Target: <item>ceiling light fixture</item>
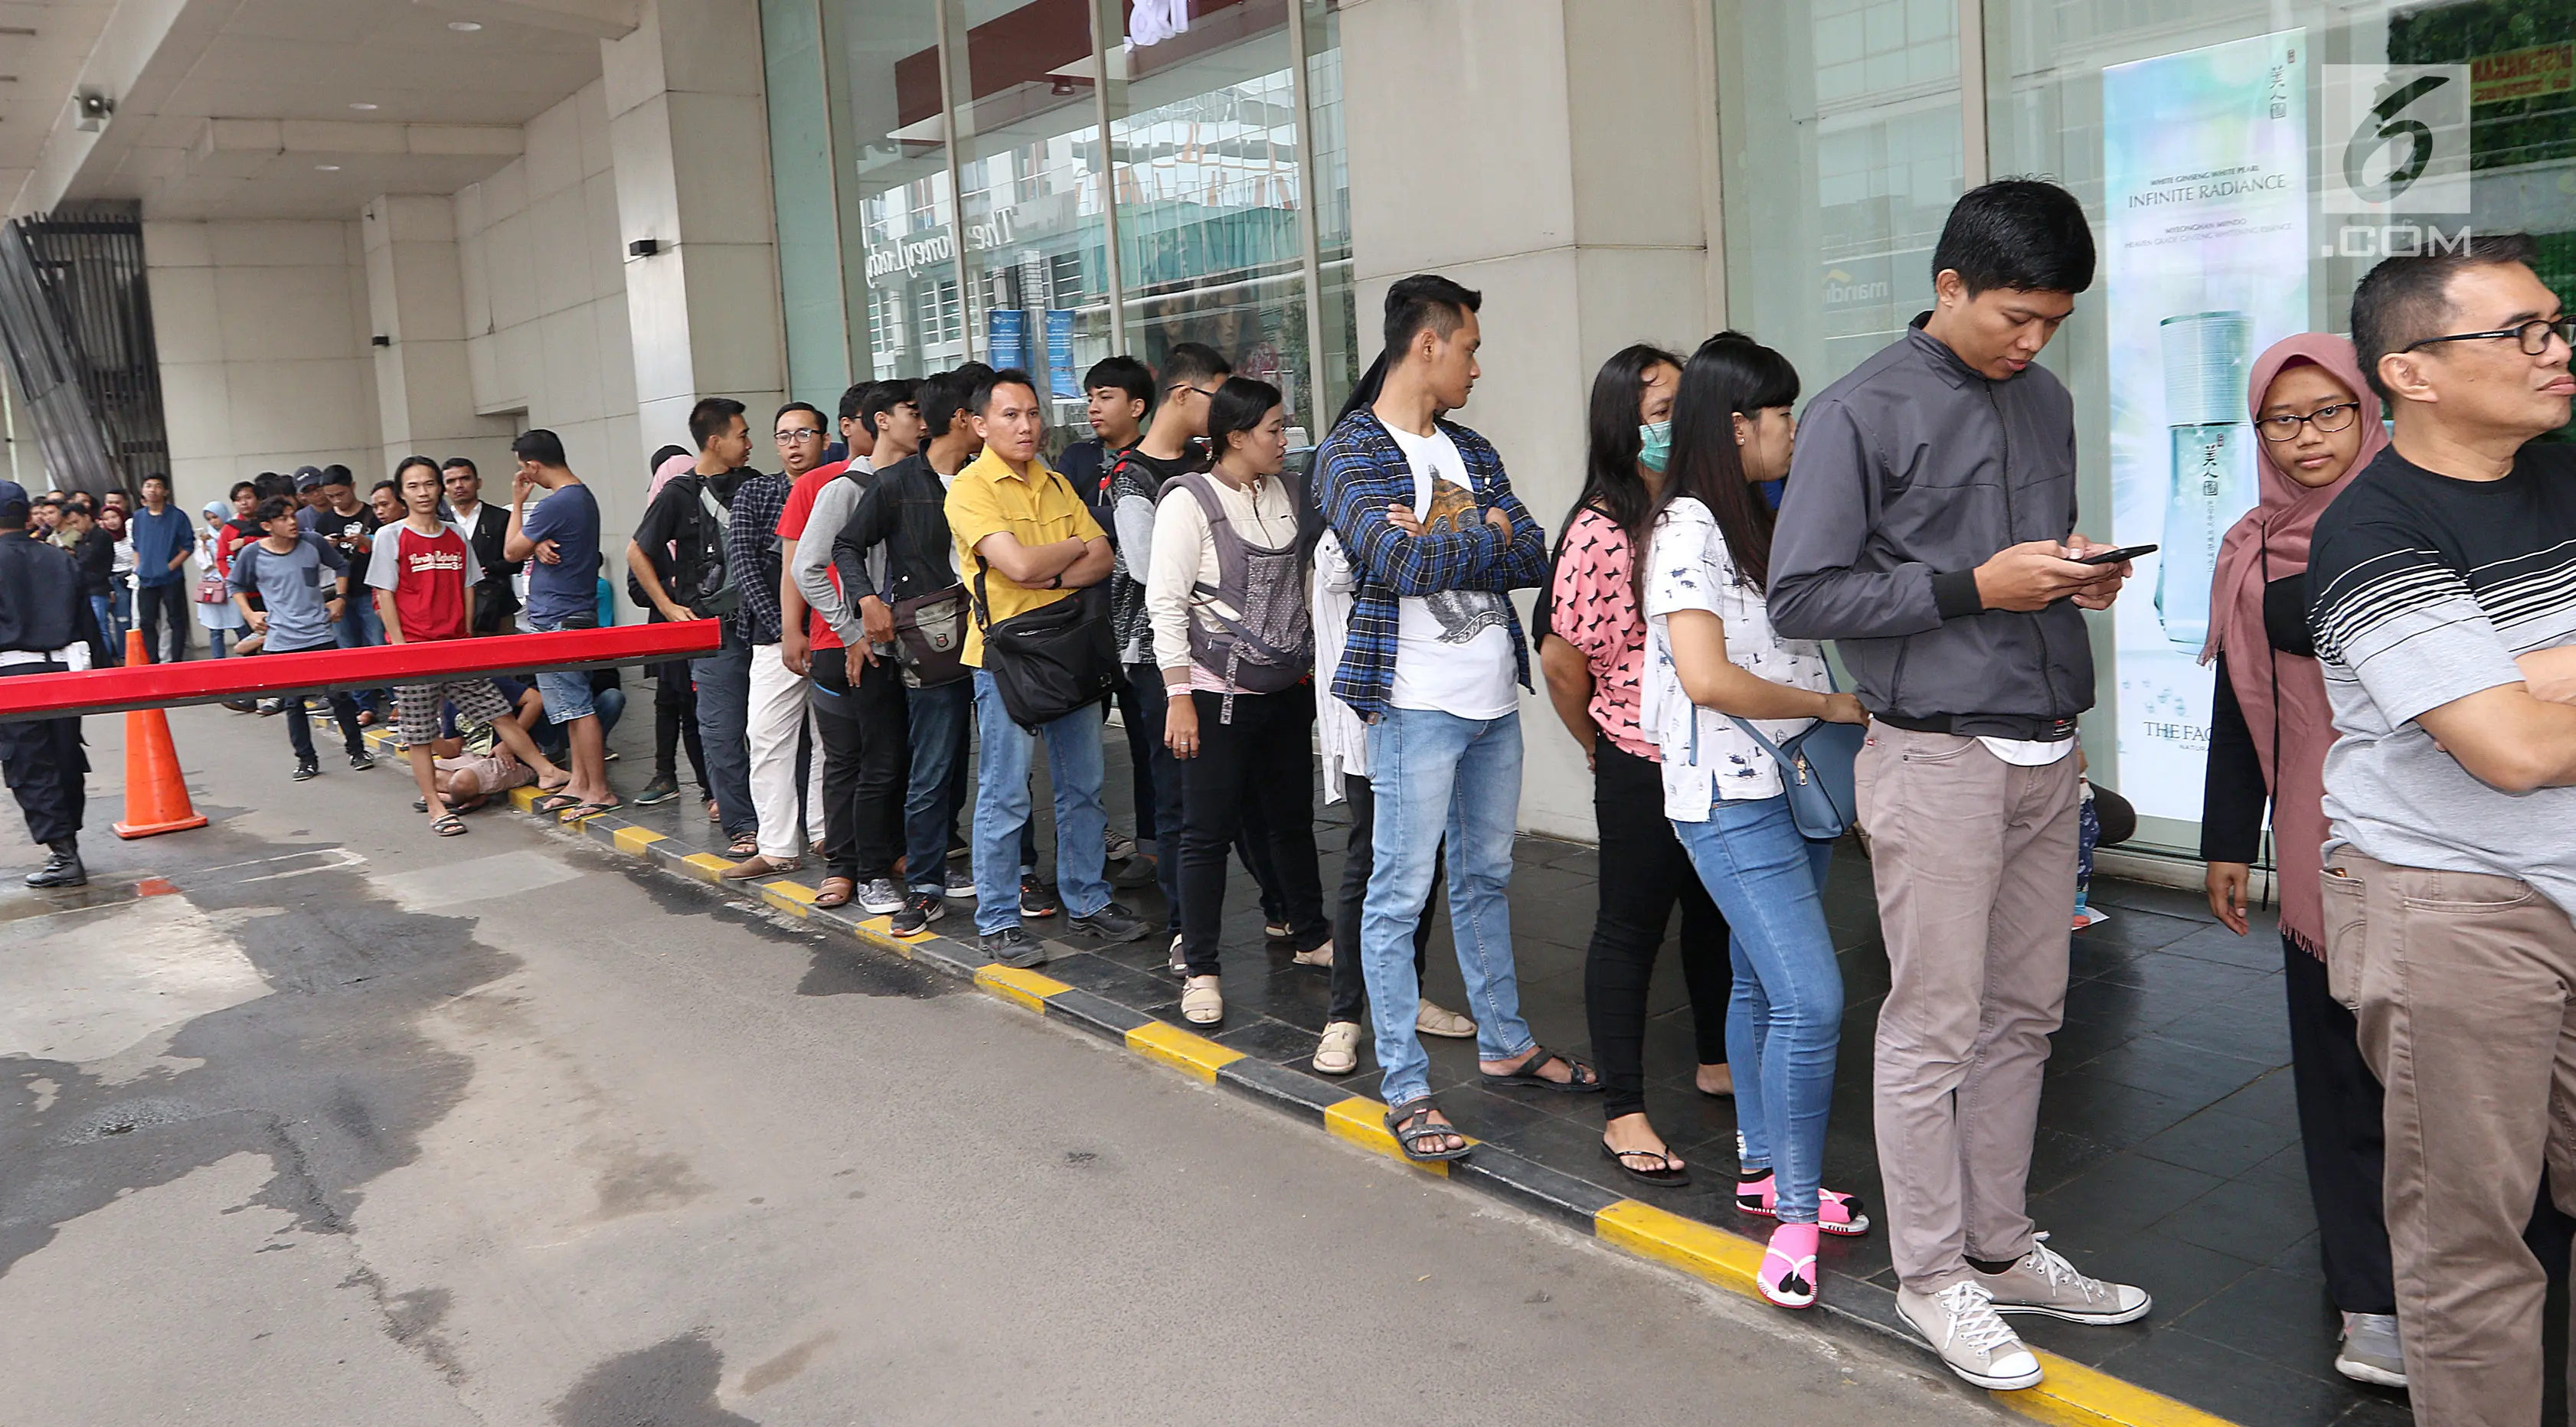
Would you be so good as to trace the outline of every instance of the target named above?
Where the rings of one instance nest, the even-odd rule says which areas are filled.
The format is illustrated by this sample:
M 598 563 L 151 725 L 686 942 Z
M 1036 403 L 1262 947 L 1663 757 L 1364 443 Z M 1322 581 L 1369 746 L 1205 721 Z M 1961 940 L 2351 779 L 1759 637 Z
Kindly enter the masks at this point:
M 479 22 L 464 20 L 446 22 L 450 30 L 462 33 L 470 33 L 479 31 L 485 27 Z
M 376 111 L 380 105 L 369 102 L 351 102 L 348 106 L 351 110 L 362 111 Z
M 318 164 L 314 166 L 318 172 L 337 172 L 341 170 L 341 166 L 334 164 Z

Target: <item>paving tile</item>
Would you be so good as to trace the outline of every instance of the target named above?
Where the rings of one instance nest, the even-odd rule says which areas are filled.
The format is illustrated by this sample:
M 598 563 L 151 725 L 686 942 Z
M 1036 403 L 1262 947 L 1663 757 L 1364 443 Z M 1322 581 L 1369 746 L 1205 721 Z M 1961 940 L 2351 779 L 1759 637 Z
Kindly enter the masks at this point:
M 2240 1423 L 2271 1427 L 2325 1427 L 2349 1409 L 2359 1390 L 2339 1379 L 2331 1383 L 2263 1360 L 2177 1328 L 2165 1328 L 2100 1363 L 2101 1368 L 2132 1383 L 2185 1400 Z
M 2332 1364 L 2342 1318 L 2315 1278 L 2280 1270 L 2258 1269 L 2172 1319 L 2172 1326 L 2321 1380 L 2336 1377 Z

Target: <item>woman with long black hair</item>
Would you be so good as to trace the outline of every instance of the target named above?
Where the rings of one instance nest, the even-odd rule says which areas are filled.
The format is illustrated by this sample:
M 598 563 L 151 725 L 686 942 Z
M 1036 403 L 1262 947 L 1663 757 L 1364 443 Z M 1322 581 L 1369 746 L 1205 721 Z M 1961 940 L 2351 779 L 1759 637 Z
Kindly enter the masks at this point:
M 1677 900 L 1682 908 L 1680 954 L 1697 1030 L 1697 1085 L 1704 1094 L 1731 1094 L 1725 1035 L 1731 988 L 1727 927 L 1663 814 L 1657 749 L 1638 721 L 1648 630 L 1636 593 L 1636 553 L 1643 548 L 1670 456 L 1671 415 L 1683 361 L 1672 353 L 1642 343 L 1620 350 L 1601 367 L 1592 389 L 1585 483 L 1559 535 L 1550 587 L 1533 628 L 1551 700 L 1592 768 L 1599 847 L 1598 908 L 1584 969 L 1591 1042 L 1605 1083 L 1603 1152 L 1633 1179 L 1656 1188 L 1688 1185 L 1690 1170 L 1654 1130 L 1645 1108 L 1643 1052 L 1649 981 Z
M 1844 991 L 1821 896 L 1832 845 L 1801 834 L 1773 748 L 1823 720 L 1859 725 L 1867 718 L 1855 696 L 1833 691 L 1821 645 L 1774 634 L 1765 598 L 1774 516 L 1754 485 L 1787 472 L 1798 374 L 1780 354 L 1731 331 L 1704 342 L 1682 371 L 1670 469 L 1656 503 L 1641 584 L 1650 634 L 1640 719 L 1660 747 L 1665 814 L 1731 929 L 1734 988 L 1728 1028 L 1740 1143 L 1738 1208 L 1778 1219 L 1759 1272 L 1759 1290 L 1773 1304 L 1804 1308 L 1816 1299 L 1818 1235 L 1863 1233 L 1869 1225 L 1856 1200 L 1819 1187 Z

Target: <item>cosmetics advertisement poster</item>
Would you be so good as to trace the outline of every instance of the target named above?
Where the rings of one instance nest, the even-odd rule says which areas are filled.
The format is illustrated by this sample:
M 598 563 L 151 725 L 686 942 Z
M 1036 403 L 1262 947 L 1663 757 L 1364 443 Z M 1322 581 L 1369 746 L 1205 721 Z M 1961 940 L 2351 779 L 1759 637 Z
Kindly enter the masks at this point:
M 2208 632 L 2211 575 L 2222 534 L 2256 501 L 2256 435 L 2250 423 L 2245 388 L 2253 359 L 2273 341 L 2305 329 L 2308 315 L 2307 48 L 2305 30 L 2292 30 L 2109 67 L 2103 71 L 2105 260 L 2113 511 L 2107 538 L 2120 545 L 2154 544 L 2113 609 L 2117 664 L 2118 789 L 2146 816 L 2198 821 L 2212 709 L 2212 671 L 2196 662 Z

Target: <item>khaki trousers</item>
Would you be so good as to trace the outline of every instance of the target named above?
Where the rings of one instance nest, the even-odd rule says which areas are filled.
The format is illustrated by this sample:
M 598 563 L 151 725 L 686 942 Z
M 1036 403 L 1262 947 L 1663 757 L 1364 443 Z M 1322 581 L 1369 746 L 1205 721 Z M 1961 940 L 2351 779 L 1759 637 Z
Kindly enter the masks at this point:
M 1928 1295 L 1972 1276 L 1966 1258 L 2014 1259 L 2029 1251 L 2033 1227 L 2024 1205 L 2043 1074 L 2066 995 L 2080 805 L 2076 756 L 2035 768 L 2006 764 L 1974 738 L 1908 731 L 1877 723 L 1856 762 L 1859 815 L 1867 836 L 1891 978 L 1876 1036 L 1874 1109 L 1893 1264 L 1904 1286 Z
M 2357 1009 L 2362 1053 L 2386 1087 L 2386 1210 L 2413 1410 L 2418 1427 L 2535 1427 L 2542 1415 L 2544 1268 L 2524 1240 L 2545 1162 L 2560 1210 L 2576 1207 L 2576 922 L 2524 882 L 2503 877 L 2392 866 L 2340 849 L 2323 880 L 2330 981 L 2337 997 Z

